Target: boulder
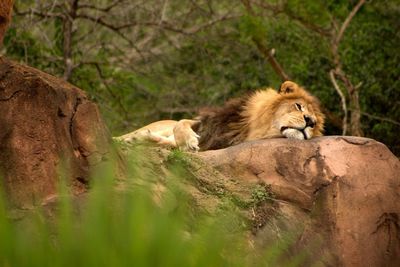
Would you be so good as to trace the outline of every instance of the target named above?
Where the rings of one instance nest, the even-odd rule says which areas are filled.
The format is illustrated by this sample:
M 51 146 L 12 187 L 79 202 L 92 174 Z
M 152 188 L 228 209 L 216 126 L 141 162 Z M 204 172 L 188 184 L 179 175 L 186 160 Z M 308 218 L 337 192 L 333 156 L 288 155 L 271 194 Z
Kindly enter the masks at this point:
M 13 4 L 13 0 L 1 0 L 0 5 L 0 45 L 2 44 L 3 38 L 9 23 L 10 23 L 11 17 L 11 13 Z
M 270 242 L 271 231 L 290 229 L 299 229 L 295 243 L 296 250 L 301 252 L 308 248 L 312 251 L 310 263 L 325 266 L 400 266 L 400 162 L 385 145 L 371 139 L 354 137 L 321 137 L 306 141 L 283 139 L 273 139 L 250 142 L 219 150 L 202 152 L 197 155 L 231 180 L 268 185 L 276 200 L 279 220 L 275 225 L 273 218 L 257 231 L 255 239 L 258 243 Z
M 65 176 L 73 194 L 77 194 L 86 191 L 91 166 L 98 164 L 109 152 L 110 136 L 100 116 L 97 106 L 91 102 L 83 91 L 62 80 L 30 67 L 22 65 L 4 58 L 0 58 L 0 175 L 11 207 L 25 209 L 47 201 L 55 196 L 57 189 L 57 183 L 61 176 Z

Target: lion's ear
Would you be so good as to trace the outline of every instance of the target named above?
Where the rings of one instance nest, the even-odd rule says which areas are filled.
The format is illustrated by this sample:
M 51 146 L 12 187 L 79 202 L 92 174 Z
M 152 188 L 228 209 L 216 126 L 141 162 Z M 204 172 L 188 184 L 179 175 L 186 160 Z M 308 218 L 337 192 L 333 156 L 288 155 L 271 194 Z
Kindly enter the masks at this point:
M 284 81 L 286 82 L 282 83 L 278 91 L 278 93 L 282 94 L 291 93 L 295 92 L 299 87 L 297 84 L 291 81 Z

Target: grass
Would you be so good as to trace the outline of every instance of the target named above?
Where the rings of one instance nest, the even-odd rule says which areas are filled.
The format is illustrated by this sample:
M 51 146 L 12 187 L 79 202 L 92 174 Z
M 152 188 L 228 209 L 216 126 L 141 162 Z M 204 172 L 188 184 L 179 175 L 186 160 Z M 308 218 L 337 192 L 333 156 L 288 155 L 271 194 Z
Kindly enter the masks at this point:
M 5 206 L 4 196 L 0 197 L 0 266 L 10 267 L 39 266 L 37 267 L 56 266 L 147 266 L 151 267 L 162 266 L 277 266 L 278 256 L 282 254 L 286 247 L 281 244 L 274 245 L 267 251 L 256 251 L 249 245 L 247 229 L 244 220 L 232 210 L 222 210 L 215 214 L 196 213 L 196 209 L 192 207 L 190 198 L 179 185 L 182 180 L 178 173 L 172 174 L 161 181 L 163 190 L 158 190 L 155 184 L 160 182 L 160 177 L 154 177 L 156 172 L 143 169 L 135 158 L 127 163 L 128 180 L 123 182 L 123 186 L 116 186 L 115 170 L 112 165 L 104 166 L 92 176 L 93 185 L 82 204 L 67 194 L 66 186 L 61 183 L 59 191 L 59 200 L 53 216 L 48 216 L 48 212 L 40 208 L 34 211 L 21 222 L 12 221 Z M 171 157 L 179 159 L 177 165 L 184 156 L 175 154 Z M 290 262 L 278 266 L 295 266 L 294 261 Z M 258 190 L 260 197 L 264 200 L 265 194 Z

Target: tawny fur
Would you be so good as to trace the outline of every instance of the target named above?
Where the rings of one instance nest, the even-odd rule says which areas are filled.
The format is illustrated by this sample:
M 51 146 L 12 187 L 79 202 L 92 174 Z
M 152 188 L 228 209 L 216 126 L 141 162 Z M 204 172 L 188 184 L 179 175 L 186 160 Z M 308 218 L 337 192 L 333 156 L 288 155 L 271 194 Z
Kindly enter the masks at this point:
M 199 140 L 198 140 L 200 136 L 192 130 L 192 127 L 198 123 L 200 121 L 182 119 L 184 120 L 179 120 L 173 130 L 175 142 L 176 142 L 176 146 L 181 149 L 187 151 L 197 151 L 200 149 L 199 146 Z
M 176 143 L 173 134 L 173 129 L 176 125 L 178 121 L 170 120 L 161 120 L 163 121 L 158 121 L 145 126 L 127 134 L 118 137 L 114 137 L 115 140 L 129 143 L 139 141 L 139 142 L 144 141 L 149 141 L 154 142 L 162 146 L 176 147 Z
M 319 101 L 302 88 L 293 82 L 288 81 L 282 84 L 278 92 L 270 88 L 265 90 L 259 90 L 251 95 L 229 101 L 221 108 L 205 109 L 201 111 L 198 118 L 201 122 L 195 130 L 201 137 L 199 144 L 201 150 L 219 149 L 246 141 L 267 138 L 280 137 L 284 137 L 300 139 L 309 139 L 313 137 L 322 135 L 324 124 L 324 116 L 320 110 Z M 316 124 L 312 127 L 306 127 L 305 116 Z M 298 110 L 296 104 L 301 105 Z
M 305 90 L 294 82 L 285 81 L 277 92 L 270 88 L 239 98 L 228 101 L 223 107 L 202 109 L 196 120 L 186 120 L 174 121 L 170 120 L 155 122 L 126 135 L 116 138 L 128 142 L 134 140 L 147 140 L 159 144 L 191 151 L 218 149 L 248 141 L 266 138 L 283 137 L 303 140 L 322 135 L 324 124 L 324 116 L 320 110 L 319 101 Z
M 120 141 L 129 142 L 127 143 L 138 141 L 148 141 L 156 143 L 161 146 L 171 147 L 174 148 L 176 147 L 186 151 L 199 151 L 198 140 L 199 136 L 190 128 L 200 121 L 183 119 L 179 121 L 171 120 L 164 120 L 152 123 L 143 127 L 132 132 L 119 137 L 115 137 L 114 139 Z

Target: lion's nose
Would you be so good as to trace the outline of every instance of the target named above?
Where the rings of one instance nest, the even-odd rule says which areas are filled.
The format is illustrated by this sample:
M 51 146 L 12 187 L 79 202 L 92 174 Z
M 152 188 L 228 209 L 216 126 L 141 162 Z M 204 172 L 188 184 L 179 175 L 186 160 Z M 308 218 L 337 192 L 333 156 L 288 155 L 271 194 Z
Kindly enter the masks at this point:
M 312 129 L 315 125 L 315 123 L 312 119 L 312 118 L 306 115 L 304 115 L 304 119 L 306 123 L 306 127 L 311 127 Z

